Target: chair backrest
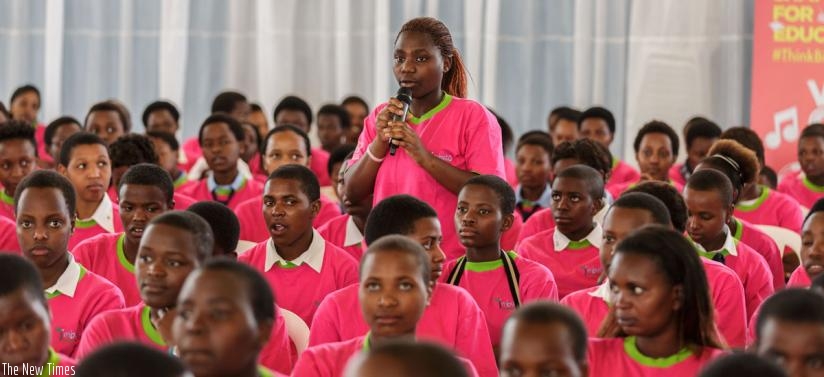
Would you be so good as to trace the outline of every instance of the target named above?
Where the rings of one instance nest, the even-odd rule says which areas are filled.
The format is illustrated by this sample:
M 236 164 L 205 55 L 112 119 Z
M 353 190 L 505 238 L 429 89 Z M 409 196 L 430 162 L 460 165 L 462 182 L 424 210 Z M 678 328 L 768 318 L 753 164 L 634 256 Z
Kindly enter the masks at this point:
M 787 247 L 794 252 L 800 260 L 801 236 L 792 230 L 781 227 L 768 225 L 754 225 L 760 230 L 766 234 L 775 241 L 782 255 Z
M 296 314 L 279 306 L 279 309 L 284 318 L 288 335 L 295 347 L 298 356 L 307 348 L 309 340 L 310 330 L 306 323 Z
M 244 240 L 239 240 L 237 245 L 235 251 L 238 255 L 240 255 L 252 248 L 256 246 L 258 244 L 253 242 Z

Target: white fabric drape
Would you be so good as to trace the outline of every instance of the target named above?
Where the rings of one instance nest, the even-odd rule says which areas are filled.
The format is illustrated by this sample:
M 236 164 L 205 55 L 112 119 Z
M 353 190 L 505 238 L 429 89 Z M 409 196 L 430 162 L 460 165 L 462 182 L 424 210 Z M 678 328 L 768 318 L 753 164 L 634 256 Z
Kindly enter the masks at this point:
M 581 108 L 599 104 L 614 110 L 620 130 L 612 149 L 632 161 L 631 135 L 645 122 L 656 117 L 678 128 L 692 115 L 705 114 L 726 127 L 748 123 L 753 0 L 504 0 L 0 0 L 0 87 L 6 105 L 13 88 L 29 82 L 42 88 L 44 101 L 39 120 L 45 122 L 64 114 L 82 117 L 93 102 L 116 97 L 129 106 L 137 132 L 143 129 L 139 118 L 145 105 L 161 97 L 181 106 L 185 136 L 193 135 L 209 110 L 212 97 L 223 89 L 237 89 L 264 107 L 271 118 L 272 107 L 283 95 L 298 94 L 315 106 L 338 101 L 348 94 L 359 94 L 375 105 L 393 94 L 396 88 L 391 72 L 391 51 L 396 32 L 407 19 L 428 14 L 446 22 L 471 74 L 470 96 L 496 109 L 514 127 L 516 135 L 530 129 L 544 129 L 548 110 L 563 103 Z

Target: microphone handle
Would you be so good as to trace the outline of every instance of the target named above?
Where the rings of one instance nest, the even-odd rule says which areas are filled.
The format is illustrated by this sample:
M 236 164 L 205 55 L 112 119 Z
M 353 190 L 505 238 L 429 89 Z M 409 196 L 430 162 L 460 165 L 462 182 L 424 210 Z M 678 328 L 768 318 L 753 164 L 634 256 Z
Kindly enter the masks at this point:
M 393 116 L 393 121 L 405 121 L 405 119 L 409 111 L 409 104 L 404 102 L 403 111 L 403 115 L 402 117 L 396 116 L 398 115 Z M 393 142 L 394 139 L 390 138 L 389 143 L 390 143 L 389 150 L 389 155 L 394 157 L 397 151 L 398 145 L 394 143 Z

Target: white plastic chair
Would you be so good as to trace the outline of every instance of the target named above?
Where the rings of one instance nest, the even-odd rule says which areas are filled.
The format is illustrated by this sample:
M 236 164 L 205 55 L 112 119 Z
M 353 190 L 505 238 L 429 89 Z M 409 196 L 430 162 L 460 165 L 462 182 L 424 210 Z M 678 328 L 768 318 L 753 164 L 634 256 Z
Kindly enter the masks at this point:
M 310 330 L 306 323 L 296 314 L 279 306 L 279 309 L 284 318 L 288 335 L 295 347 L 298 356 L 307 348 L 310 334 Z
M 791 230 L 782 227 L 767 225 L 754 225 L 760 230 L 766 234 L 775 241 L 781 253 L 782 259 L 786 247 L 787 248 L 791 249 L 801 261 L 800 251 L 802 242 L 799 234 Z
M 243 240 L 239 240 L 235 250 L 238 256 L 242 254 L 248 250 L 256 246 L 256 243 L 249 241 Z

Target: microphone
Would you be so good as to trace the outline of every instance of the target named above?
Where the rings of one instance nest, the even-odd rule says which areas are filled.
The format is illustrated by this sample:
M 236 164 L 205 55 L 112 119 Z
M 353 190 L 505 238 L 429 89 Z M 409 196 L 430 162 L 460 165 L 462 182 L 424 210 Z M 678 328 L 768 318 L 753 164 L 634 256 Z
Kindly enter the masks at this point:
M 394 115 L 392 119 L 394 121 L 399 121 L 403 122 L 408 114 L 410 105 L 412 101 L 411 94 L 411 89 L 407 87 L 400 87 L 395 97 L 403 103 L 403 116 Z M 393 157 L 396 153 L 398 145 L 394 143 L 390 137 L 389 144 L 390 142 L 389 154 Z

